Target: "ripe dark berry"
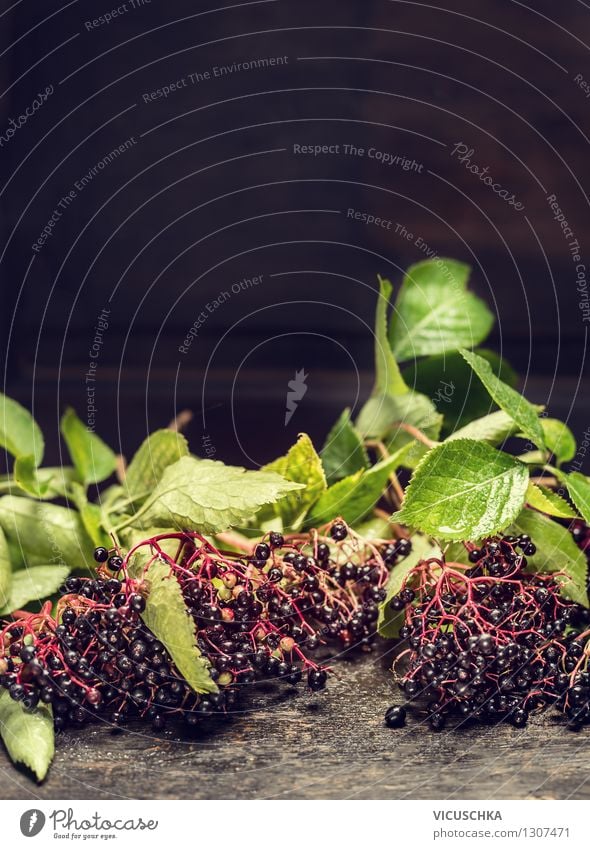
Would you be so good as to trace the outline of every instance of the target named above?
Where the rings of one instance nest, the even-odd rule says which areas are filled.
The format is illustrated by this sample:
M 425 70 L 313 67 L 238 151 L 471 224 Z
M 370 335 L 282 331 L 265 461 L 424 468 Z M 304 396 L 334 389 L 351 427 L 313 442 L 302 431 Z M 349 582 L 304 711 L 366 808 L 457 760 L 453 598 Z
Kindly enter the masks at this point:
M 396 544 L 395 548 L 398 555 L 402 557 L 405 557 L 409 555 L 412 549 L 412 545 L 411 540 L 407 539 L 400 539 Z
M 106 562 L 109 556 L 108 550 L 104 547 L 101 546 L 94 549 L 94 558 L 96 562 L 101 563 Z
M 129 605 L 133 611 L 140 613 L 144 611 L 146 606 L 146 602 L 144 598 L 139 594 L 135 593 L 130 596 L 129 601 Z
M 434 713 L 429 716 L 429 723 L 432 729 L 436 731 L 439 731 L 443 729 L 446 723 L 445 716 L 441 713 Z
M 112 554 L 108 559 L 108 568 L 112 571 L 116 572 L 120 571 L 123 565 L 123 560 L 118 554 Z
M 23 647 L 20 651 L 20 658 L 24 663 L 28 663 L 34 659 L 36 655 L 36 650 L 33 645 L 28 645 Z
M 269 546 L 265 543 L 259 543 L 255 549 L 255 559 L 266 561 L 270 556 L 270 550 Z
M 385 712 L 385 723 L 388 728 L 399 728 L 405 726 L 406 716 L 406 709 L 402 706 L 392 706 Z
M 330 529 L 330 536 L 336 541 L 341 541 L 346 538 L 348 534 L 348 530 L 345 524 L 341 522 L 336 522 L 338 523 L 334 523 Z
M 270 533 L 269 538 L 270 545 L 276 548 L 281 548 L 284 544 L 284 536 L 280 533 L 274 531 Z
M 267 577 L 270 582 L 276 583 L 280 582 L 283 578 L 283 573 L 279 568 L 273 568 L 269 570 Z
M 517 709 L 512 713 L 510 717 L 510 721 L 515 727 L 520 728 L 526 726 L 528 719 L 528 713 L 523 709 Z
M 325 670 L 319 669 L 310 669 L 308 673 L 308 685 L 311 690 L 315 692 L 322 690 L 325 686 L 327 681 L 327 674 Z

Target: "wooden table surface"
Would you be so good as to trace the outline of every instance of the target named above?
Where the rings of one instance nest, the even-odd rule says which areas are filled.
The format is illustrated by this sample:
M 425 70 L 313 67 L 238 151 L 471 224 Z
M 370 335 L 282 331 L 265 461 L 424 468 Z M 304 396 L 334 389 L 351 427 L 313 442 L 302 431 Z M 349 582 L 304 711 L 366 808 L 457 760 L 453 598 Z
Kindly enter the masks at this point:
M 170 728 L 157 736 L 138 726 L 114 733 L 102 725 L 64 733 L 58 737 L 56 758 L 45 784 L 35 785 L 25 773 L 11 766 L 4 752 L 0 752 L 0 799 L 84 799 L 103 798 L 222 799 L 285 798 L 307 799 L 344 798 L 393 799 L 581 799 L 590 796 L 590 728 L 573 734 L 549 716 L 536 719 L 523 731 L 504 724 L 496 727 L 475 727 L 432 733 L 417 717 L 402 730 L 388 730 L 381 721 L 385 708 L 400 698 L 387 670 L 391 659 L 380 651 L 339 663 L 326 692 L 316 695 L 286 687 L 262 686 L 243 714 L 230 719 L 210 721 L 192 733 Z

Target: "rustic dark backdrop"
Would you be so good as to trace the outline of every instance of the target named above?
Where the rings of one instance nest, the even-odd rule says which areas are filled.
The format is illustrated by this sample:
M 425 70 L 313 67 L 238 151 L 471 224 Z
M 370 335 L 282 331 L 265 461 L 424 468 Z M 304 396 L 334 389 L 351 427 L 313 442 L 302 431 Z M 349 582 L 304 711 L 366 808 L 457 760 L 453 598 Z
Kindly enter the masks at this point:
M 547 198 L 553 195 L 587 257 L 590 10 L 581 0 L 451 0 L 427 3 L 404 0 L 257 0 L 245 3 L 204 0 L 101 0 L 6 1 L 0 9 L 1 327 L 6 390 L 30 405 L 49 432 L 50 455 L 57 456 L 57 413 L 68 403 L 87 415 L 87 375 L 98 316 L 109 310 L 96 355 L 95 396 L 97 430 L 129 453 L 150 428 L 165 424 L 177 410 L 187 406 L 199 413 L 189 434 L 198 448 L 203 433 L 223 458 L 248 463 L 264 462 L 305 429 L 319 439 L 340 405 L 367 394 L 371 359 L 371 325 L 377 271 L 399 281 L 402 268 L 431 252 L 460 258 L 473 265 L 473 284 L 498 315 L 493 341 L 525 376 L 531 395 L 570 419 L 578 433 L 590 423 L 588 402 L 574 391 L 583 372 L 587 330 L 570 249 Z M 459 142 L 472 150 L 471 163 L 485 169 L 523 208 L 506 203 L 452 154 Z M 298 369 L 306 370 L 308 392 L 286 430 L 283 424 L 287 383 Z M 346 215 L 349 207 L 391 220 L 390 228 L 371 227 Z M 207 316 L 186 354 L 178 351 L 188 331 L 204 310 Z M 318 156 L 294 152 L 300 144 L 333 146 Z M 369 148 L 401 159 L 392 165 L 368 155 Z M 46 94 L 42 107 L 21 121 L 40 91 Z M 256 276 L 263 279 L 241 292 L 232 285 Z M 363 157 L 344 145 L 366 149 Z M 52 235 L 36 242 L 46 226 Z

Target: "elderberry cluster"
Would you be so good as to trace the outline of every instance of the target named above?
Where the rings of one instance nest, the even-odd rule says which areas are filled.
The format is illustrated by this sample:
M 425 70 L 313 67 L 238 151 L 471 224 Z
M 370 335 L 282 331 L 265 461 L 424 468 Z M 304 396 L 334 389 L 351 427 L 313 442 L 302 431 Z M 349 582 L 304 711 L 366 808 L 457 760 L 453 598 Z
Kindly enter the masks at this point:
M 55 618 L 48 603 L 40 613 L 20 615 L 0 630 L 0 685 L 29 710 L 41 703 L 52 705 L 56 729 L 100 719 L 116 726 L 132 719 L 147 719 L 157 731 L 163 728 L 169 717 L 183 718 L 191 725 L 212 714 L 227 712 L 235 703 L 241 688 L 258 680 L 273 678 L 295 686 L 305 677 L 311 691 L 324 689 L 328 670 L 311 659 L 310 653 L 335 636 L 347 645 L 369 646 L 374 636 L 379 603 L 383 600 L 388 567 L 409 552 L 411 545 L 405 540 L 368 543 L 348 529 L 343 521 L 335 521 L 322 536 L 316 532 L 288 537 L 272 532 L 246 555 L 221 551 L 194 531 L 164 534 L 137 545 L 125 557 L 104 548 L 94 550 L 99 572 L 95 579 L 70 577 L 63 588 Z M 197 695 L 180 674 L 164 646 L 142 621 L 150 586 L 149 569 L 154 560 L 169 566 L 169 579 L 177 581 L 195 625 L 196 643 L 208 668 L 212 692 Z M 168 553 L 172 544 L 176 549 L 174 557 Z
M 23 618 L 6 626 L 2 632 L 3 653 L 0 657 L 0 685 L 7 689 L 11 697 L 30 710 L 40 702 L 52 705 L 55 727 L 59 730 L 68 725 L 81 726 L 92 720 L 103 719 L 116 727 L 133 718 L 146 718 L 156 730 L 162 729 L 169 715 L 181 716 L 190 724 L 232 704 L 235 693 L 222 691 L 201 696 L 193 692 L 175 668 L 164 646 L 138 618 L 145 608 L 145 600 L 131 582 L 122 582 L 115 578 L 90 580 L 73 577 L 66 582 L 59 606 L 59 621 L 44 613 Z
M 250 683 L 260 678 L 276 677 L 292 684 L 298 683 L 306 671 L 308 686 L 313 690 L 323 689 L 327 676 L 308 656 L 322 644 L 336 638 L 347 647 L 354 645 L 369 649 L 375 636 L 380 603 L 384 598 L 389 565 L 410 552 L 411 544 L 405 540 L 384 542 L 379 546 L 368 543 L 355 534 L 341 521 L 335 521 L 324 537 L 316 533 L 285 536 L 273 531 L 257 546 L 249 557 L 220 551 L 196 533 L 177 534 L 179 547 L 175 557 L 166 559 L 181 587 L 187 607 L 195 621 L 199 647 L 219 672 L 219 682 L 225 685 Z M 145 542 L 159 556 L 163 556 L 161 544 L 170 539 L 168 535 Z
M 425 702 L 428 721 L 433 730 L 441 730 L 451 715 L 466 720 L 492 721 L 507 720 L 517 727 L 525 726 L 531 713 L 553 705 L 563 710 L 572 729 L 590 722 L 590 673 L 586 670 L 590 653 L 589 611 L 560 597 L 558 581 L 551 575 L 526 573 L 527 559 L 537 551 L 528 535 L 492 537 L 478 547 L 469 546 L 469 566 L 433 558 L 420 563 L 409 572 L 399 593 L 390 601 L 393 611 L 405 611 L 400 636 L 409 646 L 399 655 L 395 664 L 406 663 L 405 671 L 397 680 L 408 701 Z M 391 727 L 401 727 L 407 718 L 405 706 L 390 708 L 384 720 Z

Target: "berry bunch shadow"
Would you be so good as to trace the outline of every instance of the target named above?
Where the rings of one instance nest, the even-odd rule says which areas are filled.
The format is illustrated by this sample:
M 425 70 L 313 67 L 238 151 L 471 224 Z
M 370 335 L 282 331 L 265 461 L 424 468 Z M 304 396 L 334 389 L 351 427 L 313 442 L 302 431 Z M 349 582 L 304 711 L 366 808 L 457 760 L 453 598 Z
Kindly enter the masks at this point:
M 564 712 L 570 727 L 576 729 L 590 722 L 590 675 L 587 670 L 590 653 L 589 610 L 560 597 L 559 575 L 527 573 L 527 557 L 536 553 L 535 544 L 526 536 L 499 536 L 485 540 L 479 547 L 468 544 L 470 566 L 432 558 L 418 563 L 405 578 L 400 591 L 390 602 L 393 612 L 405 611 L 400 636 L 409 646 L 398 655 L 393 672 L 408 702 L 424 703 L 430 728 L 442 730 L 449 718 L 490 722 L 507 720 L 517 727 L 525 727 L 530 715 L 554 705 Z M 392 728 L 405 724 L 407 707 L 396 705 L 386 712 L 385 723 Z
M 159 731 L 170 717 L 183 718 L 190 726 L 213 714 L 231 712 L 245 686 L 268 678 L 296 686 L 305 675 L 308 687 L 315 692 L 325 687 L 329 669 L 312 659 L 314 651 L 336 637 L 346 648 L 371 645 L 389 567 L 411 550 L 407 540 L 367 542 L 338 520 L 321 532 L 288 536 L 271 532 L 248 556 L 220 550 L 196 532 L 166 533 L 141 542 L 125 556 L 99 547 L 94 553 L 99 565 L 96 579 L 69 577 L 53 617 L 50 602 L 38 614 L 16 613 L 0 632 L 0 684 L 27 709 L 34 709 L 40 702 L 52 705 L 56 729 L 101 719 L 117 726 L 131 719 L 147 719 Z M 197 695 L 177 671 L 166 649 L 142 621 L 150 584 L 150 566 L 156 561 L 166 565 L 179 586 L 195 626 L 196 642 L 219 692 Z M 175 547 L 174 557 L 166 552 Z

